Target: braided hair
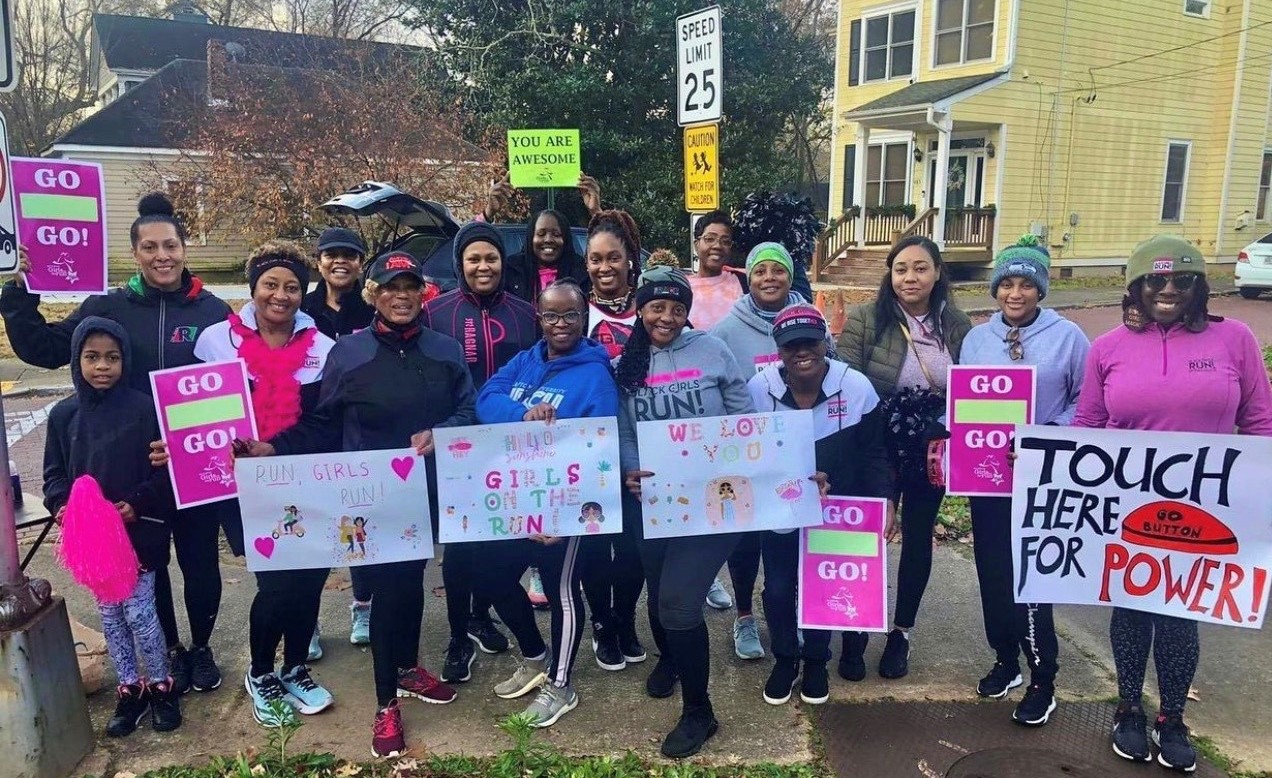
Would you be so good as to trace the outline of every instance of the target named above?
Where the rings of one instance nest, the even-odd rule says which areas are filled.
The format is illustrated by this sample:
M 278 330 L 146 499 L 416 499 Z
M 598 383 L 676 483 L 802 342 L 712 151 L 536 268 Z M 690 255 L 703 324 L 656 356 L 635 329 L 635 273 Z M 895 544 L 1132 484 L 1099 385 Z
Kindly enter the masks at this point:
M 1195 333 L 1204 331 L 1209 322 L 1221 319 L 1211 316 L 1208 311 L 1208 299 L 1210 295 L 1210 288 L 1205 274 L 1199 274 L 1193 286 L 1193 295 L 1180 320 L 1187 331 Z M 1130 329 L 1137 332 L 1142 332 L 1152 320 L 1150 314 L 1144 310 L 1142 302 L 1144 279 L 1140 277 L 1131 283 L 1122 301 L 1123 323 Z
M 629 396 L 633 395 L 646 386 L 650 366 L 651 348 L 651 341 L 642 319 L 638 312 L 632 331 L 615 368 L 615 379 L 620 391 Z
M 130 239 L 132 247 L 136 249 L 140 239 L 140 227 L 149 224 L 168 224 L 172 225 L 182 243 L 186 243 L 188 238 L 186 230 L 180 219 L 177 215 L 173 203 L 165 194 L 155 191 L 142 196 L 138 202 L 138 216 L 131 225 L 130 232 Z
M 628 283 L 629 289 L 634 288 L 640 265 L 641 239 L 639 230 L 634 220 L 629 213 L 623 210 L 615 209 L 611 210 L 603 210 L 595 214 L 589 222 L 588 233 L 589 243 L 592 237 L 600 233 L 608 233 L 620 241 L 624 247 L 629 265 L 629 274 Z

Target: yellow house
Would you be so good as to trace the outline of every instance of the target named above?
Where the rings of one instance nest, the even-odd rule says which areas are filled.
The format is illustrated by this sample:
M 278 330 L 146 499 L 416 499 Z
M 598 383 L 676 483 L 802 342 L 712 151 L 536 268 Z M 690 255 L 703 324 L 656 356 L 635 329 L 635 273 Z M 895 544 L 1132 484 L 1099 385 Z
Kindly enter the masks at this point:
M 1148 235 L 1169 231 L 1187 236 L 1213 262 L 1231 262 L 1253 235 L 1270 231 L 1272 168 L 1272 4 L 1264 0 L 1036 0 L 841 0 L 838 23 L 830 211 L 841 216 L 826 245 L 826 256 L 842 269 L 874 259 L 900 233 L 924 233 L 942 245 L 950 259 L 983 268 L 993 252 L 1029 231 L 1043 238 L 1061 275 L 1121 267 L 1133 246 Z

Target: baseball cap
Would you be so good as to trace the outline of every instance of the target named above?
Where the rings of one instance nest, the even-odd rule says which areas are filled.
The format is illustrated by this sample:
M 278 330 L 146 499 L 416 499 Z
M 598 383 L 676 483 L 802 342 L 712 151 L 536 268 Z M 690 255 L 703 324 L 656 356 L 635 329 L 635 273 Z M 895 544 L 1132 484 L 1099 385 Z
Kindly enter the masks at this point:
M 778 313 L 772 326 L 772 336 L 779 347 L 800 340 L 823 340 L 827 337 L 828 329 L 826 319 L 820 310 L 813 306 L 805 304 L 790 305 Z
M 324 230 L 319 237 L 316 250 L 320 253 L 324 251 L 342 248 L 351 250 L 365 257 L 367 251 L 365 245 L 360 236 L 352 230 L 340 227 L 332 227 Z
M 393 251 L 377 257 L 366 273 L 368 280 L 382 285 L 390 282 L 399 275 L 408 274 L 423 283 L 427 280 L 422 271 L 422 265 L 416 258 L 404 251 Z

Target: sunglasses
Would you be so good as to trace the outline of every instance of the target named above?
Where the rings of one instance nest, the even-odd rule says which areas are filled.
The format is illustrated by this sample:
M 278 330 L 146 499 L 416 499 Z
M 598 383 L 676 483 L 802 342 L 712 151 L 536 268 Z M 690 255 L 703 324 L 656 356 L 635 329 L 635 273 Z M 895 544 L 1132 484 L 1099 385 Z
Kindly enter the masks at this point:
M 1019 361 L 1023 359 L 1024 353 L 1023 343 L 1021 339 L 1021 332 L 1019 327 L 1013 327 L 1008 332 L 1004 340 L 1008 347 L 1009 355 L 1012 361 Z
M 550 326 L 555 326 L 563 321 L 568 325 L 572 325 L 578 323 L 582 317 L 582 313 L 577 311 L 571 311 L 564 314 L 560 314 L 553 312 L 544 312 L 539 314 L 539 317 L 544 324 Z
M 1168 282 L 1178 291 L 1189 291 L 1194 285 L 1196 280 L 1199 276 L 1195 273 L 1173 273 L 1169 274 L 1151 274 L 1144 277 L 1144 284 L 1150 291 L 1159 292 L 1165 288 Z

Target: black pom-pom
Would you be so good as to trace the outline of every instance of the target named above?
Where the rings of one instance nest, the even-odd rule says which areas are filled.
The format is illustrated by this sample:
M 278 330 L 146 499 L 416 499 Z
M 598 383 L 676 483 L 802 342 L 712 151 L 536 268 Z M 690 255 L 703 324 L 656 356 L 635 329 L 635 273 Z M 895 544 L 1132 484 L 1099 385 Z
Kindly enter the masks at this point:
M 164 216 L 175 217 L 175 209 L 173 203 L 165 194 L 155 191 L 141 197 L 138 203 L 138 212 L 140 216 L 160 215 Z
M 743 259 L 755 245 L 765 241 L 777 242 L 786 248 L 794 260 L 807 267 L 811 262 L 817 238 L 824 226 L 817 218 L 812 202 L 807 198 L 799 199 L 792 195 L 757 192 L 747 196 L 734 214 L 735 225 L 734 230 L 735 256 Z

